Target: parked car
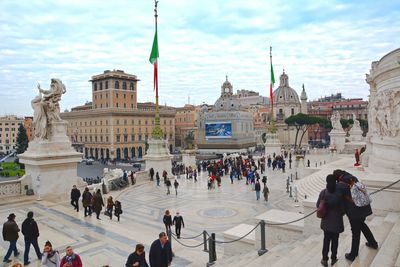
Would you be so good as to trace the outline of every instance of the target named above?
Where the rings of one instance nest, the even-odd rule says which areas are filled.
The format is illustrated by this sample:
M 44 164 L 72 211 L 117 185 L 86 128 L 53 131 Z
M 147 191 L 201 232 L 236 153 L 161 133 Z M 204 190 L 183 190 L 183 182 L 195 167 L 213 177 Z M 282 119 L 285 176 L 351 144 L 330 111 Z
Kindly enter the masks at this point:
M 86 160 L 86 165 L 93 165 L 94 159 L 90 158 Z
M 137 169 L 139 172 L 141 169 L 141 164 L 139 163 L 133 163 L 132 167 L 135 169 Z

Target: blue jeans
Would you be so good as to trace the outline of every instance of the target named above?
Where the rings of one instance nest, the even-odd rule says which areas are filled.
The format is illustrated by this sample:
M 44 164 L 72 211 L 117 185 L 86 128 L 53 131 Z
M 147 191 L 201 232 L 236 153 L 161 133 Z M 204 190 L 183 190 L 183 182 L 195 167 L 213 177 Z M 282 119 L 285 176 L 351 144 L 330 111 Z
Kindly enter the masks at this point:
M 13 241 L 9 241 L 10 243 L 9 248 L 5 256 L 3 261 L 5 262 L 6 261 L 10 258 L 12 251 L 13 253 L 13 250 L 15 255 L 18 251 L 16 246 L 17 240 Z
M 36 239 L 30 240 L 25 239 L 25 244 L 24 259 L 24 263 L 27 263 L 29 261 L 29 257 L 30 245 L 32 244 L 35 250 L 36 254 L 39 260 L 40 258 L 41 260 L 42 254 L 39 248 L 37 238 Z
M 260 198 L 260 191 L 255 191 L 256 193 L 256 199 L 259 200 Z

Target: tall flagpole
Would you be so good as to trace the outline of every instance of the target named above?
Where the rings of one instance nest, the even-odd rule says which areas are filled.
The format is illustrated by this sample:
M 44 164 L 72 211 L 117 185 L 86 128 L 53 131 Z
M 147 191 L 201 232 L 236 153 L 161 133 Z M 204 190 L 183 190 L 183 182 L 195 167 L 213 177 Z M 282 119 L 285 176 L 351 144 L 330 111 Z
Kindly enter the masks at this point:
M 158 84 L 158 78 L 159 78 L 158 74 L 159 64 L 158 59 L 157 57 L 154 70 L 155 72 L 154 74 L 156 78 L 155 82 L 157 83 L 155 84 L 156 90 L 156 106 L 155 123 L 155 127 L 160 127 L 160 123 L 159 106 Z M 156 0 L 154 1 L 155 5 L 154 11 L 155 13 L 154 18 L 155 16 L 155 31 L 157 35 L 158 35 L 157 28 L 157 17 L 158 19 L 157 9 L 158 1 Z M 157 43 L 158 41 L 158 36 L 157 37 Z
M 272 76 L 270 79 L 270 95 L 271 111 L 271 120 L 273 120 L 273 95 L 271 93 L 273 88 L 272 87 Z M 272 46 L 270 46 L 270 69 L 272 65 Z M 270 70 L 270 75 L 272 75 L 271 68 Z

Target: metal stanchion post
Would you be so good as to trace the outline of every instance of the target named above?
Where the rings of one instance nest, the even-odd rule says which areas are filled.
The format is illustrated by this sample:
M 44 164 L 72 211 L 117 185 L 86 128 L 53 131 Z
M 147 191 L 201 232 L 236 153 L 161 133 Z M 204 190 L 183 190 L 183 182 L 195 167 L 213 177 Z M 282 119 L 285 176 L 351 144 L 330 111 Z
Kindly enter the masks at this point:
M 286 184 L 286 192 L 289 193 L 289 179 L 287 179 Z
M 208 252 L 207 245 L 207 233 L 204 229 L 203 233 L 203 237 L 204 247 L 203 251 Z
M 292 186 L 290 186 L 289 195 L 290 199 L 292 196 Z
M 214 265 L 214 263 L 215 263 L 213 259 L 212 244 L 213 240 L 212 242 L 212 238 L 210 238 L 208 239 L 209 247 L 208 253 L 209 255 L 209 260 L 206 265 L 208 267 Z
M 315 164 L 315 167 L 317 167 L 317 161 Z
M 215 238 L 215 233 L 212 233 L 210 238 L 208 239 L 209 241 L 209 261 L 206 266 L 208 267 L 214 265 L 216 260 L 216 255 Z
M 265 227 L 266 225 L 264 220 L 261 220 L 260 224 L 261 242 L 261 247 L 259 251 L 258 249 L 258 255 L 260 256 L 264 254 L 269 251 L 266 248 L 266 244 Z
M 293 173 L 290 174 L 291 181 L 293 181 Z
M 298 178 L 298 172 L 296 170 L 295 177 L 296 181 Z
M 167 234 L 168 238 L 171 248 L 172 251 L 172 234 L 171 230 L 167 230 Z

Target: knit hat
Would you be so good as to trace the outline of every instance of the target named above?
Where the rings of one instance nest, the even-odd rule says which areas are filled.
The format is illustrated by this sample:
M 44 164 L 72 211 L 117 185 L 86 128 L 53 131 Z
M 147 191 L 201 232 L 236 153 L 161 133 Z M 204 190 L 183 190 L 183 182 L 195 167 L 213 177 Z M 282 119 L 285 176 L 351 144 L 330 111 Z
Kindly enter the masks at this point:
M 9 214 L 8 219 L 15 219 L 16 215 L 14 213 L 10 213 L 12 214 Z

